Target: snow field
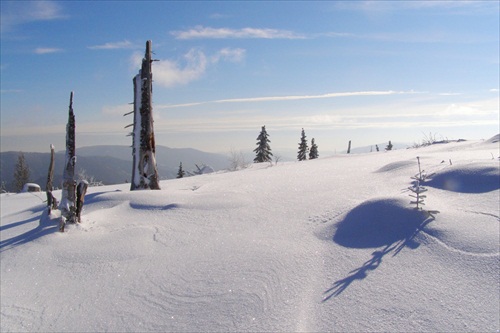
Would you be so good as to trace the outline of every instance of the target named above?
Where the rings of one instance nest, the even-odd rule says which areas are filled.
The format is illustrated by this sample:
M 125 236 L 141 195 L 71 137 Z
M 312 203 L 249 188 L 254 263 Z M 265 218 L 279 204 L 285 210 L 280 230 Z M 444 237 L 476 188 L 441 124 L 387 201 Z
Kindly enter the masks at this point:
M 57 233 L 58 210 L 48 217 L 43 202 L 45 194 L 1 194 L 0 264 L 1 290 L 0 331 L 324 331 L 494 331 L 499 329 L 499 183 L 498 141 L 439 144 L 423 148 L 354 155 L 340 155 L 301 162 L 253 165 L 246 170 L 162 181 L 160 191 L 128 191 L 129 184 L 89 188 L 80 225 L 67 225 L 67 233 Z M 420 156 L 422 168 L 429 172 L 436 172 L 435 180 L 429 182 L 425 208 L 439 211 L 433 219 L 412 208 L 407 188 L 418 171 L 416 156 Z

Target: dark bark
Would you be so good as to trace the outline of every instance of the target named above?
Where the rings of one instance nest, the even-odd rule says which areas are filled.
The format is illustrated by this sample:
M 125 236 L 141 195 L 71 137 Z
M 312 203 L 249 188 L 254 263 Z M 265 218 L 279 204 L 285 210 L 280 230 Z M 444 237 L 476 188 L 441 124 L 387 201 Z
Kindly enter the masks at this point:
M 153 126 L 152 107 L 152 74 L 151 41 L 147 41 L 145 56 L 142 61 L 142 65 L 140 73 L 140 81 L 136 75 L 134 82 L 134 125 L 133 162 L 134 166 L 131 185 L 131 190 L 140 189 L 160 189 L 155 154 L 155 142 Z M 140 85 L 140 99 L 137 95 L 139 92 L 138 85 Z M 137 138 L 139 127 L 140 129 L 140 138 Z M 140 117 L 137 116 L 136 112 L 140 112 Z M 136 123 L 140 120 L 140 124 Z
M 46 188 L 48 214 L 51 214 L 51 211 L 57 209 L 57 205 L 58 205 L 56 198 L 52 195 L 53 185 L 54 163 L 55 152 L 54 151 L 54 146 L 52 145 L 50 146 L 51 150 L 51 156 L 48 173 Z

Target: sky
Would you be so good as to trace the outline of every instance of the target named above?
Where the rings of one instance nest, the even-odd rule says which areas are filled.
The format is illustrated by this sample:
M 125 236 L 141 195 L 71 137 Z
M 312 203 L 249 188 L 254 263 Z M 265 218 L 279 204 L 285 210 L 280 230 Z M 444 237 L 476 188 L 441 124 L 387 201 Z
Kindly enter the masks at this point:
M 354 148 L 388 142 L 417 143 L 431 135 L 439 139 L 487 139 L 499 132 L 500 67 L 499 42 L 499 1 L 376 1 L 262 2 L 220 1 L 7 1 L 1 0 L 1 151 L 50 152 L 50 144 L 63 151 L 70 92 L 74 91 L 73 106 L 76 118 L 76 147 L 107 144 L 132 145 L 128 126 L 133 118 L 122 114 L 132 111 L 133 91 L 132 79 L 138 72 L 147 40 L 151 40 L 155 60 L 153 67 L 153 101 L 156 144 L 176 148 L 194 148 L 210 152 L 252 151 L 262 126 L 266 126 L 273 151 L 297 150 L 302 127 L 309 141 L 314 137 L 320 154 L 344 151 L 350 139 Z

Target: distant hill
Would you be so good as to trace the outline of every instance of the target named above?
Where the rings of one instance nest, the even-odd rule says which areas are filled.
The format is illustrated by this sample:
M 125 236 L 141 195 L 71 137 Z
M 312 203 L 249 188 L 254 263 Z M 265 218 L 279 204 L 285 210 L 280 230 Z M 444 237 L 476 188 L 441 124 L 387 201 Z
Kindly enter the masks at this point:
M 77 171 L 83 169 L 89 175 L 106 185 L 125 183 L 131 181 L 132 165 L 132 151 L 130 147 L 126 146 L 102 145 L 77 148 Z M 205 164 L 210 166 L 216 171 L 228 168 L 229 163 L 227 155 L 209 153 L 189 148 L 170 148 L 162 146 L 156 146 L 156 152 L 158 172 L 161 179 L 168 179 L 175 178 L 181 161 L 185 171 L 197 170 L 195 164 L 200 165 Z M 50 161 L 50 153 L 37 153 L 23 152 L 31 173 L 30 181 L 38 183 L 44 190 Z M 0 179 L 9 191 L 13 191 L 12 183 L 15 166 L 19 152 L 0 152 Z M 65 152 L 61 151 L 56 153 L 55 160 L 54 186 L 59 188 L 61 183 Z

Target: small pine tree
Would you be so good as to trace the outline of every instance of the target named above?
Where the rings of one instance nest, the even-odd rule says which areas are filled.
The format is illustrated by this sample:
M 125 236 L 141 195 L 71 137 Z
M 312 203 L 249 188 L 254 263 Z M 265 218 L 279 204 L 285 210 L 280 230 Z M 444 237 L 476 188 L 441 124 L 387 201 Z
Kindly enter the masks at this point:
M 307 153 L 309 149 L 308 148 L 305 132 L 303 128 L 302 129 L 301 136 L 301 140 L 299 144 L 299 148 L 297 157 L 299 161 L 303 161 L 307 159 Z
M 30 170 L 26 162 L 24 154 L 21 151 L 18 156 L 18 158 L 17 162 L 15 166 L 14 175 L 13 186 L 14 184 L 14 189 L 16 192 L 20 192 L 23 188 L 24 184 L 28 183 L 29 182 L 30 174 Z
M 420 185 L 425 182 L 435 174 L 427 174 L 423 169 L 422 171 L 420 163 L 420 159 L 417 155 L 417 160 L 419 169 L 419 173 L 412 177 L 411 178 L 415 180 L 413 185 L 408 188 L 412 193 L 408 195 L 415 199 L 411 201 L 410 204 L 416 204 L 415 210 L 423 210 L 422 206 L 426 204 L 424 202 L 426 197 L 423 193 L 427 192 L 427 188 Z M 435 214 L 440 212 L 436 210 L 425 210 L 430 217 L 435 218 Z
M 181 161 L 179 167 L 177 175 L 176 179 L 177 178 L 183 178 L 185 174 L 185 172 L 182 167 L 182 163 Z
M 311 146 L 309 154 L 309 159 L 315 159 L 319 157 L 318 148 L 319 147 L 315 144 L 315 140 L 313 137 L 311 141 Z
M 393 146 L 390 140 L 389 141 L 389 142 L 385 149 L 387 151 L 391 151 L 393 147 Z
M 270 143 L 267 132 L 265 128 L 265 126 L 262 126 L 261 132 L 257 138 L 257 148 L 253 151 L 256 153 L 256 157 L 254 159 L 254 163 L 269 162 L 273 161 L 272 160 L 271 156 L 273 156 L 269 143 Z

